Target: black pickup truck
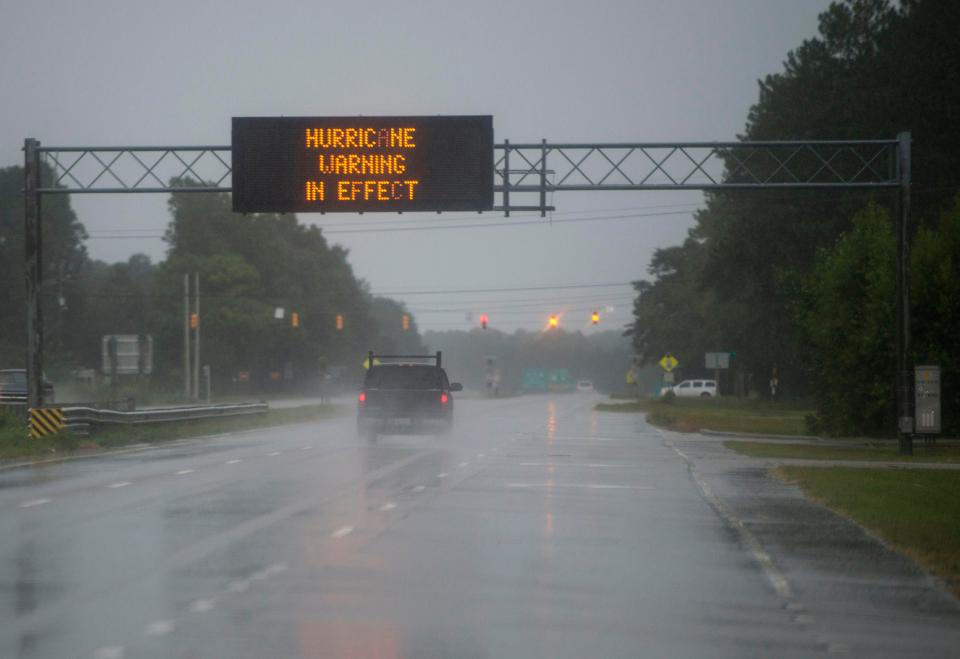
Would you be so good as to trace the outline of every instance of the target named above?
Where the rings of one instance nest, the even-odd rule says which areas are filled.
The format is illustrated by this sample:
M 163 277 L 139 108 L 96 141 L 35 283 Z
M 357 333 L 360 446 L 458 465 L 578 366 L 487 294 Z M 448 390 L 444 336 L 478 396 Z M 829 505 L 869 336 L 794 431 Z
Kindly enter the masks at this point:
M 357 420 L 358 434 L 370 440 L 376 440 L 377 434 L 392 430 L 402 430 L 410 432 L 452 431 L 454 402 L 452 393 L 463 390 L 461 383 L 450 383 L 441 363 L 441 353 L 437 352 L 435 356 L 376 355 L 371 351 L 368 356 L 368 368 L 362 389 L 358 396 L 358 413 Z

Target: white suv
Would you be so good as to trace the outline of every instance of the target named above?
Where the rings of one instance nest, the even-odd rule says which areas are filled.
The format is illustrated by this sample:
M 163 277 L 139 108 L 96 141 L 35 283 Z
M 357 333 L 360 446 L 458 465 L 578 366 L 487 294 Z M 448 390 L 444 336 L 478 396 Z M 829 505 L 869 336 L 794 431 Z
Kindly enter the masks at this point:
M 715 397 L 718 395 L 716 380 L 684 380 L 672 388 L 673 393 L 678 397 L 698 397 L 702 398 Z

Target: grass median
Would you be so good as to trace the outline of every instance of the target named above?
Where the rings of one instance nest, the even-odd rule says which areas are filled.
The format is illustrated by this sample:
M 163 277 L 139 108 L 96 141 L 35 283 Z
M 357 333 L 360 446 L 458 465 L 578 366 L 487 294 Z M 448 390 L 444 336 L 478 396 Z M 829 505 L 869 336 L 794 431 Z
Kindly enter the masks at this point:
M 675 399 L 671 400 L 647 398 L 625 403 L 602 403 L 595 406 L 596 411 L 613 412 L 646 412 L 649 423 L 680 432 L 696 432 L 706 429 L 718 431 L 781 435 L 802 435 L 806 433 L 805 417 L 813 412 L 803 403 L 795 404 L 746 399 L 728 398 L 696 399 Z
M 795 444 L 734 441 L 726 441 L 723 446 L 739 453 L 753 457 L 765 458 L 876 461 L 960 463 L 960 445 L 915 445 L 913 455 L 900 455 L 895 444 L 879 444 L 859 443 L 848 446 Z
M 908 555 L 926 568 L 944 579 L 955 593 L 960 594 L 960 496 L 960 472 L 951 470 L 887 469 L 831 467 L 807 467 L 781 466 L 775 471 L 787 481 L 797 483 L 808 496 L 853 519 Z
M 303 406 L 270 410 L 264 414 L 234 417 L 202 419 L 190 421 L 107 427 L 101 429 L 89 437 L 80 437 L 67 432 L 40 439 L 28 439 L 26 424 L 21 414 L 6 413 L 0 414 L 0 459 L 24 459 L 66 454 L 74 452 L 142 443 L 153 443 L 207 435 L 307 422 L 345 415 L 349 412 L 343 405 L 307 405 Z

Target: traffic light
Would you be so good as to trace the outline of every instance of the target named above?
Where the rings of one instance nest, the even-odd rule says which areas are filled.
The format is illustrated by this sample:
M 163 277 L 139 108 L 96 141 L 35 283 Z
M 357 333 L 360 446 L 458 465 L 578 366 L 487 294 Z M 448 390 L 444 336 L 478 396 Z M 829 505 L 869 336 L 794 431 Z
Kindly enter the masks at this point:
M 488 325 L 488 315 L 486 314 L 481 314 L 480 319 L 481 326 L 483 330 L 487 329 Z
M 595 310 L 594 312 L 593 310 L 591 317 L 591 321 L 593 325 L 597 325 L 600 321 L 600 316 L 599 312 Z
M 291 326 L 295 328 L 299 327 L 300 323 L 299 314 L 298 312 L 291 312 Z
M 558 315 L 554 314 L 550 316 L 548 325 L 550 329 L 554 329 L 558 328 L 559 321 L 557 316 Z
M 409 330 L 410 326 L 410 319 L 409 314 L 403 314 L 402 319 L 402 329 L 405 331 Z
M 336 330 L 341 332 L 344 328 L 344 316 L 341 314 L 336 314 Z

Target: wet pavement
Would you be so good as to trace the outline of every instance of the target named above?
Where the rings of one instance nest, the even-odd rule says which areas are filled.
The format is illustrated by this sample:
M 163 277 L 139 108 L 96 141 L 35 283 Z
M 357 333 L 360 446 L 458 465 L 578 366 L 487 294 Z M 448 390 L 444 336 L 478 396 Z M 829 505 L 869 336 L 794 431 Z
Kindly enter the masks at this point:
M 934 580 L 851 523 L 804 499 L 794 487 L 769 476 L 765 464 L 722 449 L 722 439 L 662 433 L 635 415 L 592 412 L 592 395 L 458 401 L 456 432 L 448 437 L 393 435 L 370 444 L 357 439 L 351 418 L 256 431 L 0 472 L 0 657 L 198 657 L 262 658 L 287 657 L 660 657 L 951 656 L 960 645 L 960 605 Z

